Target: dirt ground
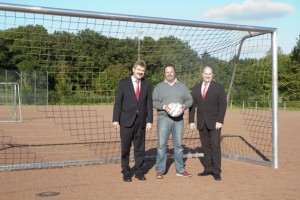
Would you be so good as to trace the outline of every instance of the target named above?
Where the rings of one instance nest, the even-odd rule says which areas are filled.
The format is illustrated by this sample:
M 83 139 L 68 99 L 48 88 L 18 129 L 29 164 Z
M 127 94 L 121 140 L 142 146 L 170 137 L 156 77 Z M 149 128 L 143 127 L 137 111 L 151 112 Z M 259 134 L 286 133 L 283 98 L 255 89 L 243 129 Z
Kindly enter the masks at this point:
M 146 166 L 149 171 L 146 175 L 147 181 L 138 181 L 135 177 L 131 183 L 126 183 L 122 181 L 119 163 L 87 166 L 68 167 L 62 168 L 0 172 L 0 200 L 24 200 L 47 199 L 72 200 L 92 200 L 96 199 L 100 200 L 117 200 L 124 199 L 137 200 L 176 199 L 227 200 L 283 200 L 296 200 L 300 199 L 300 194 L 299 190 L 300 186 L 300 147 L 299 142 L 300 140 L 299 127 L 300 112 L 286 111 L 279 111 L 279 168 L 275 169 L 258 165 L 241 162 L 223 158 L 222 163 L 222 182 L 214 181 L 212 177 L 198 177 L 197 173 L 201 172 L 203 169 L 198 158 L 188 158 L 186 161 L 186 169 L 192 174 L 191 178 L 176 177 L 174 164 L 170 159 L 169 164 L 169 170 L 162 180 L 155 180 L 155 169 L 153 161 L 147 161 Z M 58 192 L 58 196 L 50 196 L 44 197 L 36 195 L 43 192 Z

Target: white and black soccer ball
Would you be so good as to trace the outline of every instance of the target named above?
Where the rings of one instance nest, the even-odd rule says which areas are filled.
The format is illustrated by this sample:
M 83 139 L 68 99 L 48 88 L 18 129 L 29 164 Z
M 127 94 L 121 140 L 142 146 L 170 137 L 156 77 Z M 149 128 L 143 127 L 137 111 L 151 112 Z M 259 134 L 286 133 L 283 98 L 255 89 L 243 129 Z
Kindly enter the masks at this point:
M 177 117 L 181 115 L 182 113 L 182 109 L 183 105 L 179 103 L 172 103 L 168 104 L 169 109 L 169 113 L 168 111 L 169 115 L 171 115 L 173 117 Z

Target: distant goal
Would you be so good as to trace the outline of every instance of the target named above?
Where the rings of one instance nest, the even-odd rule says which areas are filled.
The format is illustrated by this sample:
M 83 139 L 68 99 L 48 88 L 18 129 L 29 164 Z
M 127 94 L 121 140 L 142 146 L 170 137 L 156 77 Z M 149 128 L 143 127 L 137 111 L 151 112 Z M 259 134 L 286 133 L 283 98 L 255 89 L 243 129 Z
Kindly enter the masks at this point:
M 1 108 L 0 117 L 0 122 L 22 122 L 21 102 L 20 93 L 20 88 L 18 83 L 10 82 L 0 82 L 0 110 Z

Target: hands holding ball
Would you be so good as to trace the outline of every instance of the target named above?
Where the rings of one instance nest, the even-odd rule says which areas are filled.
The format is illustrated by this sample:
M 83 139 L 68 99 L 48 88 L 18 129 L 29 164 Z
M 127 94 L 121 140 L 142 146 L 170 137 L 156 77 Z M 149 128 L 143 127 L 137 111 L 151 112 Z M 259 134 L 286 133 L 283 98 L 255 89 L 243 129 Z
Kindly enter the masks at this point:
M 171 103 L 169 104 L 164 106 L 164 110 L 171 116 L 173 117 L 177 117 L 181 115 L 184 111 L 185 109 L 185 105 L 178 103 Z

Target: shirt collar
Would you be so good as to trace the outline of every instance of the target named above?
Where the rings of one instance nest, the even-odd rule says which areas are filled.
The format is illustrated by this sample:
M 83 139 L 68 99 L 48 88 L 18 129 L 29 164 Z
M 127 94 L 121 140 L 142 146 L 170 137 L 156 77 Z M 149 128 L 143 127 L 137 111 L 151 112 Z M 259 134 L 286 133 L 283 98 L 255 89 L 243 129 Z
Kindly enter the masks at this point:
M 207 86 L 210 85 L 211 82 L 207 82 Z M 202 84 L 203 85 L 206 83 L 203 81 Z
M 137 79 L 132 75 L 131 78 L 132 82 L 136 82 Z
M 172 86 L 179 81 L 177 79 L 176 77 L 173 83 L 169 83 L 165 78 L 164 82 Z

